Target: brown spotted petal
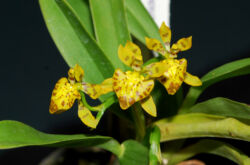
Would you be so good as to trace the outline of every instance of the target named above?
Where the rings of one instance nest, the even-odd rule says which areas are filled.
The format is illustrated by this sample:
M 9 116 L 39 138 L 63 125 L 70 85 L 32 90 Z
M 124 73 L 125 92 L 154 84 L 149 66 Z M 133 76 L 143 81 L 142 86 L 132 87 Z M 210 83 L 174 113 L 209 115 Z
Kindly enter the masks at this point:
M 166 52 L 167 53 L 166 49 L 159 40 L 151 38 L 147 38 L 146 36 L 145 41 L 146 39 L 146 45 L 148 49 L 155 51 L 165 56 Z
M 114 74 L 113 77 L 113 88 L 119 100 L 120 106 L 124 110 L 128 108 L 136 102 L 141 100 L 148 96 L 152 90 L 154 86 L 154 81 L 152 80 L 145 80 L 145 79 L 139 72 L 131 71 L 123 72 L 119 69 L 117 69 Z
M 179 59 L 181 60 L 173 59 L 169 58 L 169 59 L 163 61 L 168 67 L 167 71 L 163 74 L 163 76 L 158 79 L 164 86 L 166 89 L 168 93 L 168 94 L 173 95 L 176 93 L 182 84 L 184 80 L 185 73 L 186 73 L 187 64 L 187 60 L 185 59 Z
M 166 25 L 164 21 L 161 25 L 160 29 L 159 30 L 160 35 L 162 40 L 166 46 L 169 46 L 170 45 L 171 37 L 171 31 L 169 27 L 167 26 Z
M 139 71 L 141 66 L 143 63 L 143 61 L 140 48 L 135 44 L 128 40 L 124 48 L 122 45 L 119 46 L 118 51 L 118 55 L 121 61 L 128 66 L 132 67 L 134 70 Z
M 100 97 L 101 95 L 106 94 L 113 91 L 113 86 L 112 88 L 113 83 L 113 79 L 111 78 L 105 80 L 100 84 L 92 84 L 83 82 L 82 85 L 82 89 L 84 92 L 85 93 L 89 95 L 92 99 L 96 99 Z
M 80 99 L 81 97 L 79 92 L 78 91 L 76 86 L 69 83 L 67 78 L 63 77 L 65 78 L 61 78 L 56 84 L 55 87 L 52 92 L 51 100 L 49 110 L 51 114 L 64 112 L 72 107 L 76 99 Z
M 68 78 L 72 85 L 73 83 L 74 85 L 75 81 L 80 82 L 82 81 L 84 74 L 84 70 L 77 64 L 73 67 L 75 68 L 70 68 L 68 72 Z
M 161 62 L 154 62 L 156 63 L 152 63 L 148 65 L 143 68 L 144 73 L 145 73 L 151 78 L 156 78 L 160 77 L 165 73 L 168 68 L 167 64 L 166 66 L 165 63 Z
M 78 116 L 84 124 L 92 128 L 96 128 L 97 125 L 99 121 L 92 115 L 91 111 L 84 106 L 81 102 L 79 102 L 78 107 Z

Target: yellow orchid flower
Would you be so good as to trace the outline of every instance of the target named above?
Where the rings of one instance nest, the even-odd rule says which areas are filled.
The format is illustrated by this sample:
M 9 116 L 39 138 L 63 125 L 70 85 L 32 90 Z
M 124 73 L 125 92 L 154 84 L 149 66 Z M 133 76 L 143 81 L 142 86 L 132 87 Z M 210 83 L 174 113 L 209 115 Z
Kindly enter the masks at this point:
M 61 78 L 56 84 L 55 87 L 52 92 L 51 100 L 49 108 L 49 112 L 52 114 L 56 114 L 61 113 L 70 109 L 73 105 L 76 99 L 77 101 L 78 99 L 78 116 L 84 124 L 92 128 L 96 128 L 98 122 L 92 114 L 89 109 L 85 107 L 81 101 L 81 95 L 79 91 L 80 90 L 82 90 L 82 84 L 81 86 L 83 75 L 84 77 L 84 72 L 82 68 L 78 65 L 76 64 L 74 68 L 70 68 L 68 72 L 68 79 L 65 77 Z
M 119 46 L 118 51 L 118 55 L 121 61 L 128 66 L 129 66 L 134 70 L 132 71 L 128 71 L 124 72 L 120 69 L 116 69 L 113 76 L 113 88 L 118 98 L 120 106 L 123 110 L 127 109 L 136 102 L 140 101 L 140 103 L 143 109 L 149 114 L 155 117 L 156 115 L 156 108 L 153 99 L 150 95 L 150 93 L 152 90 L 154 86 L 154 80 L 145 78 L 142 74 L 142 66 L 143 62 L 140 48 L 136 45 L 133 43 L 129 41 L 128 40 L 124 48 L 122 45 Z
M 179 60 L 174 58 L 178 57 L 177 56 L 177 53 L 181 51 L 185 51 L 191 48 L 192 46 L 192 36 L 191 36 L 187 38 L 183 38 L 179 40 L 170 47 L 171 36 L 171 32 L 170 28 L 166 26 L 164 22 L 163 22 L 159 30 L 160 36 L 164 43 L 164 45 L 162 45 L 160 41 L 155 39 L 149 38 L 146 37 L 146 44 L 149 49 L 157 52 L 161 54 L 165 57 L 165 59 L 158 63 L 163 63 L 161 64 L 166 66 L 163 66 L 157 65 L 161 67 L 159 68 L 164 68 L 165 72 L 161 75 L 158 79 L 164 86 L 169 94 L 173 95 L 177 92 L 181 85 L 183 81 L 187 84 L 191 85 L 192 86 L 201 86 L 202 84 L 201 80 L 196 76 L 190 74 L 190 73 L 186 72 L 187 66 L 187 60 L 183 58 Z M 149 65 L 145 67 L 145 70 L 147 70 L 153 66 Z

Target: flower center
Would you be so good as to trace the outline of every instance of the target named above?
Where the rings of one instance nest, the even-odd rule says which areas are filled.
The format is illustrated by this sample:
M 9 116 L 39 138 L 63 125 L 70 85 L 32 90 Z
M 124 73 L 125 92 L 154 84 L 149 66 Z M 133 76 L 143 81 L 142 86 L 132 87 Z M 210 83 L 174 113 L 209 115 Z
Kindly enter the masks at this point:
M 135 97 L 136 93 L 137 90 L 138 92 L 138 87 L 140 87 L 141 86 L 144 79 L 144 77 L 137 72 L 132 71 L 128 71 L 126 72 L 125 73 L 126 77 L 125 78 L 121 83 L 122 88 L 121 92 L 122 96 L 123 94 L 125 95 L 129 95 L 131 97 Z

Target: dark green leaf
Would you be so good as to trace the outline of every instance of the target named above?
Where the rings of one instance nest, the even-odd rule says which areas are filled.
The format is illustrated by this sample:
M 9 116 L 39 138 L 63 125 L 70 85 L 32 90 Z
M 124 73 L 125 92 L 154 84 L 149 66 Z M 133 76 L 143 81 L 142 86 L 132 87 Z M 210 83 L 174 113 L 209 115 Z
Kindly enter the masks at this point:
M 99 44 L 103 49 L 107 55 L 107 56 L 112 63 L 115 67 L 116 68 L 120 68 L 124 69 L 126 67 L 125 66 L 121 61 L 118 56 L 118 48 L 120 44 L 124 45 L 127 41 L 127 40 L 131 40 L 127 26 L 125 14 L 125 8 L 124 10 L 123 0 L 89 0 L 90 4 L 95 31 L 97 41 Z
M 200 87 L 191 87 L 186 97 L 180 110 L 181 113 L 187 111 L 196 101 L 200 95 L 206 88 L 215 83 L 226 79 L 238 76 L 250 74 L 250 58 L 245 58 L 247 59 L 238 60 L 221 66 L 211 71 L 204 76 L 202 78 L 203 85 Z
M 155 86 L 153 92 L 150 94 L 152 95 L 154 100 L 157 107 L 157 114 L 158 118 L 163 118 L 172 116 L 177 114 L 177 110 L 178 110 L 181 104 L 183 98 L 182 97 L 182 88 L 179 89 L 175 95 L 168 95 L 168 94 L 165 88 L 160 82 L 156 81 L 155 84 Z
M 200 141 L 195 144 L 189 146 L 177 152 L 170 157 L 168 157 L 162 156 L 164 157 L 168 160 L 168 164 L 171 165 L 175 165 L 180 162 L 190 158 L 196 155 L 201 153 L 205 153 L 217 155 L 231 160 L 236 163 L 240 165 L 249 165 L 250 161 L 250 160 L 247 155 L 244 154 L 240 151 L 234 147 L 229 144 L 222 142 L 214 140 L 209 140 L 205 139 Z M 215 162 L 214 162 L 215 164 L 217 163 Z
M 86 29 L 90 29 L 84 26 L 84 19 L 76 14 L 80 14 L 79 11 L 77 12 L 72 8 L 71 3 L 65 0 L 40 0 L 40 5 L 46 24 L 51 35 L 54 41 L 65 60 L 71 68 L 77 63 L 85 70 L 85 78 L 87 82 L 94 83 L 101 83 L 104 79 L 112 76 L 114 69 L 112 65 L 101 49 L 99 47 L 91 35 L 88 33 Z M 86 26 L 89 22 L 87 20 Z

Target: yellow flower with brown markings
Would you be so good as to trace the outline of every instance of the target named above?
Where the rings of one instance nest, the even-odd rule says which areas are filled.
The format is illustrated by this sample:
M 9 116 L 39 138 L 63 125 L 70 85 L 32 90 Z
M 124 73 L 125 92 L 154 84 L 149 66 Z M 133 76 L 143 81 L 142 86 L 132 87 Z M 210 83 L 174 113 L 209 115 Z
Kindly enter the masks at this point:
M 185 51 L 191 48 L 192 46 L 192 36 L 191 36 L 187 38 L 183 38 L 179 40 L 170 47 L 171 36 L 171 32 L 170 28 L 166 26 L 164 22 L 163 22 L 159 30 L 160 35 L 162 40 L 164 43 L 164 45 L 158 40 L 146 37 L 146 44 L 149 49 L 157 52 L 163 55 L 165 58 L 163 61 L 159 62 L 166 66 L 164 68 L 165 72 L 158 79 L 164 86 L 169 94 L 173 95 L 177 92 L 181 85 L 183 81 L 188 84 L 192 86 L 201 86 L 202 84 L 201 80 L 196 76 L 191 75 L 190 73 L 186 72 L 187 66 L 187 60 L 183 58 L 179 60 L 174 58 L 177 58 L 177 54 L 181 51 Z M 150 65 L 145 67 L 147 70 L 147 67 L 151 67 Z
M 132 71 L 128 71 L 124 72 L 120 69 L 116 69 L 113 76 L 113 88 L 118 98 L 120 106 L 123 110 L 127 109 L 136 102 L 140 101 L 140 103 L 143 109 L 149 114 L 155 117 L 156 115 L 156 108 L 153 99 L 150 95 L 151 92 L 154 86 L 154 80 L 145 78 L 142 73 L 142 67 L 143 61 L 140 48 L 132 42 L 128 41 L 124 48 L 121 44 L 118 49 L 118 55 L 121 61 L 128 66 L 129 66 L 134 70 Z
M 77 101 L 78 99 L 78 116 L 84 124 L 92 128 L 96 128 L 98 122 L 92 114 L 89 109 L 86 108 L 81 101 L 81 96 L 79 90 L 82 90 L 82 85 L 81 85 L 84 74 L 83 70 L 80 66 L 76 64 L 74 68 L 70 68 L 68 72 L 68 79 L 65 77 L 59 79 L 55 86 L 55 87 L 52 92 L 51 100 L 49 108 L 49 112 L 52 114 L 56 114 L 61 113 L 70 109 L 73 105 L 76 99 Z

